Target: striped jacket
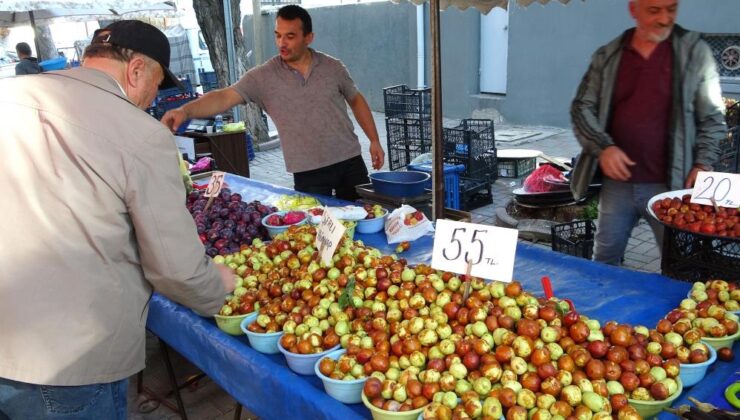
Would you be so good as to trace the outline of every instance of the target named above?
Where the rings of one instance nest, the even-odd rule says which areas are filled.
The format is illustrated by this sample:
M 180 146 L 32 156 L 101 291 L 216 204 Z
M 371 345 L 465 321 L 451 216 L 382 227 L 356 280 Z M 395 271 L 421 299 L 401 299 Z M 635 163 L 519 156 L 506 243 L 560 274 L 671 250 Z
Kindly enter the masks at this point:
M 673 106 L 669 131 L 670 135 L 668 146 L 668 187 L 672 190 L 683 188 L 684 180 L 694 165 L 712 166 L 718 161 L 720 152 L 719 141 L 726 136 L 726 126 L 723 115 L 723 105 L 716 64 L 709 46 L 701 39 L 699 34 L 676 25 L 671 35 L 674 55 Z M 571 178 L 571 191 L 577 200 L 582 200 L 598 168 L 598 157 L 603 149 L 615 143 L 606 130 L 612 112 L 612 96 L 620 62 L 625 36 L 635 29 L 630 29 L 594 53 L 591 64 L 583 78 L 571 106 L 571 117 L 574 133 L 582 147 L 582 151 Z

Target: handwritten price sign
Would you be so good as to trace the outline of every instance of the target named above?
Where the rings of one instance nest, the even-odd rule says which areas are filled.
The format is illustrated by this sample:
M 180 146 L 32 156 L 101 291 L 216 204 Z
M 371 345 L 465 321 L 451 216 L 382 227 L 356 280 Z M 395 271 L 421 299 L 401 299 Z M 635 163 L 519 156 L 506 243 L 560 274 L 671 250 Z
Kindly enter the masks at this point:
M 321 260 L 326 264 L 330 264 L 335 251 L 346 229 L 344 225 L 325 207 L 321 221 L 318 227 L 317 234 L 315 241 L 315 245 L 319 250 Z
M 205 191 L 204 196 L 210 198 L 217 197 L 221 190 L 223 186 L 223 181 L 225 173 L 223 172 L 214 172 L 211 177 L 208 185 Z
M 719 206 L 734 208 L 740 207 L 740 175 L 736 174 L 713 172 L 699 172 L 695 184 L 692 195 L 691 202 L 696 204 L 713 205 L 713 200 Z
M 471 275 L 477 277 L 508 282 L 512 280 L 518 233 L 516 229 L 511 229 L 439 219 L 436 223 L 436 229 L 432 259 L 432 268 L 462 274 L 466 273 L 469 260 L 472 264 Z

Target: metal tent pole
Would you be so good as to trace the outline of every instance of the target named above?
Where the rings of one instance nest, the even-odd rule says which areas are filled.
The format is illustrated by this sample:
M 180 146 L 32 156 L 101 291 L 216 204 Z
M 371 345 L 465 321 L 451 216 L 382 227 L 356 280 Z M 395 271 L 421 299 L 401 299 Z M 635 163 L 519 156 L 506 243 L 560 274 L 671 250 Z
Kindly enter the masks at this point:
M 432 219 L 444 218 L 444 210 L 445 206 L 444 193 L 443 157 L 442 102 L 440 24 L 440 11 L 439 0 L 430 0 L 430 28 L 432 43 L 432 113 L 431 117 L 432 133 L 432 149 L 433 157 L 432 164 L 433 168 L 432 173 L 432 183 L 433 187 L 432 200 Z

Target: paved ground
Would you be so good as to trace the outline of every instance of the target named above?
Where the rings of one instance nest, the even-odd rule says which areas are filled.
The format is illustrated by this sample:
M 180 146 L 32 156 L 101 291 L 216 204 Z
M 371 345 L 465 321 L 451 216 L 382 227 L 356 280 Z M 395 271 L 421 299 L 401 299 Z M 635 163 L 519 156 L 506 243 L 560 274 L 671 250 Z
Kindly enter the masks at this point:
M 499 124 L 496 128 L 497 148 L 537 149 L 551 156 L 569 159 L 578 153 L 579 147 L 571 132 L 563 129 L 550 127 L 524 127 Z M 196 385 L 183 390 L 182 394 L 188 417 L 192 419 L 233 419 L 236 402 L 208 378 L 202 378 Z M 624 266 L 638 270 L 652 272 L 660 272 L 660 258 L 652 233 L 644 220 L 633 230 L 625 257 Z M 281 148 L 277 147 L 270 150 L 259 151 L 250 165 L 251 178 L 293 188 L 292 176 L 285 171 Z M 496 224 L 495 209 L 506 205 L 511 199 L 513 189 L 521 185 L 521 179 L 500 178 L 492 186 L 493 204 L 473 210 L 474 223 Z M 147 340 L 147 368 L 144 376 L 146 385 L 160 394 L 166 393 L 169 389 L 166 371 L 156 337 L 150 336 Z M 129 419 L 145 420 L 178 418 L 177 414 L 164 406 L 148 405 L 155 410 L 145 413 L 139 410 L 139 403 L 145 398 L 136 394 L 136 377 L 132 377 L 129 389 Z M 179 384 L 198 373 L 198 369 L 172 350 L 171 354 Z M 386 145 L 384 117 L 383 113 L 374 113 L 382 144 Z M 365 161 L 371 168 L 367 139 L 356 124 L 356 131 L 360 137 Z M 256 417 L 245 410 L 242 414 L 242 419 Z M 550 249 L 550 244 L 534 244 L 541 247 Z

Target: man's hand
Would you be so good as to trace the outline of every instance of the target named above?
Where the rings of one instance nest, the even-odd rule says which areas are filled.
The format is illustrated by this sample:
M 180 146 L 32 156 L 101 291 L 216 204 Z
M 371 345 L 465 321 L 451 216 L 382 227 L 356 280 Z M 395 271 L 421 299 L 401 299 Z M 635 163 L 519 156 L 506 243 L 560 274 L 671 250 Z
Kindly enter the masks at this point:
M 373 169 L 377 170 L 381 169 L 384 163 L 384 158 L 385 154 L 379 141 L 377 142 L 371 142 L 370 147 L 370 151 L 372 162 Z
M 169 128 L 171 132 L 175 133 L 179 127 L 184 121 L 188 119 L 188 115 L 182 107 L 167 111 L 162 118 L 161 121 L 165 126 Z
M 634 166 L 636 163 L 629 158 L 618 146 L 609 146 L 603 150 L 599 158 L 599 164 L 603 174 L 612 179 L 624 182 L 629 180 L 631 176 L 629 166 Z
M 236 283 L 235 279 L 235 275 L 233 270 L 227 266 L 222 264 L 215 264 L 215 265 L 219 272 L 220 278 L 226 292 L 227 293 L 231 293 L 235 288 Z
M 712 171 L 712 167 L 705 167 L 701 165 L 697 165 L 692 168 L 689 173 L 685 181 L 684 188 L 693 188 L 697 177 L 698 176 L 698 172 L 703 171 Z

